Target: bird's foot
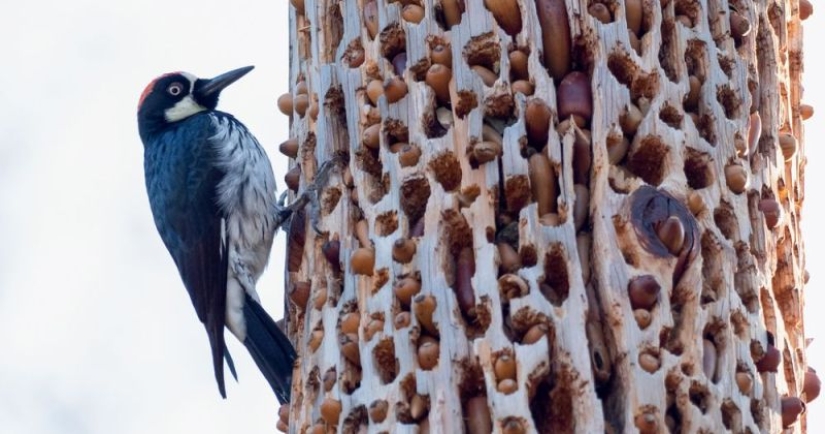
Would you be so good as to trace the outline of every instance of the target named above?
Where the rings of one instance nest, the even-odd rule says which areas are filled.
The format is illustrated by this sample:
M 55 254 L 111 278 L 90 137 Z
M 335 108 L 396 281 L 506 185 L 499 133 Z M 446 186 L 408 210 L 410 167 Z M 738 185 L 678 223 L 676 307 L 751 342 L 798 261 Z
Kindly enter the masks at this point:
M 311 224 L 316 233 L 322 233 L 318 226 L 320 218 L 320 191 L 328 182 L 334 167 L 344 162 L 343 156 L 336 156 L 331 159 L 323 163 L 318 169 L 312 183 L 290 204 L 285 206 L 287 192 L 282 193 L 278 201 L 275 205 L 275 209 L 276 229 L 284 226 L 291 217 L 293 213 L 309 205 L 309 211 Z

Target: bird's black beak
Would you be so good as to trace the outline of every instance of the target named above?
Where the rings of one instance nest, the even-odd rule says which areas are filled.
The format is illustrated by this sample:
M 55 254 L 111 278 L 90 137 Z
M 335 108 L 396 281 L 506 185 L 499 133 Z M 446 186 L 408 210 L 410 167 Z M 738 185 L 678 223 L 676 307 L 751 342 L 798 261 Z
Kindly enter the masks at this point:
M 203 101 L 216 100 L 221 91 L 245 75 L 252 70 L 255 66 L 246 66 L 219 75 L 210 79 L 198 79 L 195 86 L 194 93 L 195 98 L 199 101 Z

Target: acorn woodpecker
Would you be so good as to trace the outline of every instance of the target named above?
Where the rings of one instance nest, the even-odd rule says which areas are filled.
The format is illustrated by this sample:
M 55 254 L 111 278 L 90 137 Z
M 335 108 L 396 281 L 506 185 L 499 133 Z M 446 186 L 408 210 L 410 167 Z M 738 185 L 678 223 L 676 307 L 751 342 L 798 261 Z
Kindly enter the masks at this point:
M 244 344 L 281 403 L 289 402 L 292 372 L 296 354 L 289 340 L 260 305 L 255 285 L 267 263 L 275 232 L 292 211 L 276 200 L 276 184 L 268 157 L 256 139 L 242 123 L 229 114 L 216 110 L 220 92 L 254 68 L 249 66 L 225 73 L 211 79 L 202 79 L 185 72 L 168 73 L 152 80 L 140 96 L 137 115 L 139 131 L 144 147 L 145 182 L 156 227 L 175 263 L 200 320 L 205 326 L 211 347 L 213 367 L 221 397 L 226 397 L 223 364 L 225 360 L 233 376 L 237 378 L 232 360 L 224 341 L 224 325 Z

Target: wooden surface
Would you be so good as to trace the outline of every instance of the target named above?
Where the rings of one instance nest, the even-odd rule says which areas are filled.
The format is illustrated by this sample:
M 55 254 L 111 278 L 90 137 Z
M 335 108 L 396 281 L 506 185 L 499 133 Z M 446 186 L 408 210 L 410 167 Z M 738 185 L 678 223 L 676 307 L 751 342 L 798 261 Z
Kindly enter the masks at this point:
M 804 189 L 804 138 L 799 114 L 802 37 L 796 2 L 644 1 L 640 53 L 631 48 L 622 1 L 605 1 L 614 19 L 605 25 L 586 12 L 590 2 L 566 0 L 575 68 L 590 75 L 593 95 L 589 219 L 578 233 L 571 216 L 575 203 L 573 156 L 575 128 L 560 134 L 554 115 L 545 152 L 559 175 L 559 225 L 542 225 L 535 201 L 517 210 L 518 245 L 523 260 L 535 257 L 537 263 L 514 272 L 530 286 L 526 295 L 506 300 L 499 289 L 499 251 L 491 235 L 503 230 L 500 213 L 508 199 L 530 193 L 528 163 L 525 157 L 525 104 L 540 97 L 556 113 L 556 85 L 543 66 L 541 31 L 532 0 L 518 0 L 523 30 L 513 38 L 499 28 L 481 0 L 468 0 L 460 23 L 447 32 L 436 20 L 436 1 L 424 0 L 425 17 L 418 25 L 400 19 L 401 3 L 378 2 L 379 35 L 371 39 L 363 23 L 362 2 L 306 0 L 303 15 L 289 6 L 291 37 L 291 87 L 303 78 L 321 106 L 317 120 L 293 114 L 291 133 L 302 144 L 296 163 L 302 166 L 301 189 L 310 182 L 318 163 L 337 153 L 348 154 L 357 203 L 340 172 L 327 187 L 323 211 L 318 234 L 308 227 L 300 269 L 290 274 L 286 282 L 311 281 L 311 298 L 305 310 L 290 303 L 289 329 L 301 357 L 294 380 L 290 432 L 306 432 L 321 419 L 320 405 L 328 398 L 341 401 L 339 422 L 325 427 L 334 432 L 460 432 L 465 429 L 466 401 L 473 396 L 486 396 L 494 430 L 499 433 L 515 417 L 527 432 L 637 432 L 640 416 L 652 414 L 654 432 L 668 432 L 668 424 L 678 426 L 678 432 L 780 432 L 780 398 L 799 395 L 806 366 L 802 323 L 804 247 L 798 224 Z M 649 184 L 686 206 L 691 195 L 701 197 L 705 209 L 689 215 L 697 231 L 697 252 L 673 285 L 677 256 L 657 256 L 643 246 L 629 210 L 632 193 Z M 433 294 L 440 355 L 433 370 L 419 368 L 417 350 L 421 327 L 414 313 L 409 326 L 396 330 L 392 320 L 404 309 L 392 292 L 395 281 L 409 275 L 420 275 L 422 295 Z M 442 137 L 431 137 L 437 104 L 433 91 L 422 79 L 434 43 L 451 40 L 453 123 Z M 468 320 L 453 292 L 455 256 L 450 243 L 472 247 L 476 269 L 471 281 L 478 317 Z M 364 91 L 370 79 L 386 80 L 396 75 L 386 54 L 407 51 L 407 67 L 402 76 L 410 92 L 392 105 L 383 97 L 372 107 Z M 638 325 L 626 291 L 630 278 L 651 275 L 662 287 L 647 327 Z M 396 240 L 410 237 L 409 200 L 417 194 L 425 198 L 423 235 L 415 237 L 416 254 L 408 264 L 394 262 L 391 253 Z M 367 221 L 375 254 L 374 274 L 368 277 L 351 273 L 349 257 L 360 246 L 353 229 L 361 217 Z M 360 368 L 339 353 L 339 318 L 350 311 L 360 312 Z M 503 156 L 473 168 L 467 150 L 480 139 L 485 122 L 503 134 Z M 512 94 L 508 52 L 516 48 L 529 52 L 529 74 L 535 95 Z M 748 84 L 757 86 L 763 135 L 754 154 L 737 153 L 736 140 L 747 140 L 752 100 Z M 517 357 L 516 391 L 508 395 L 498 391 L 494 360 L 505 352 Z M 499 79 L 488 88 L 466 61 L 475 49 L 493 53 Z M 422 152 L 418 164 L 404 168 L 389 147 L 402 129 Z M 768 345 L 770 331 L 784 357 L 777 373 L 758 373 L 754 363 Z M 383 126 L 377 161 L 363 156 L 362 131 L 378 121 Z M 765 197 L 777 198 L 785 213 L 777 227 L 769 230 L 757 204 Z M 737 194 L 728 187 L 724 169 L 734 163 L 749 169 L 747 191 Z M 728 6 L 734 6 L 754 27 L 738 44 L 730 35 Z M 695 123 L 683 104 L 691 74 L 703 79 Z M 608 160 L 607 141 L 623 134 L 630 140 L 629 155 L 615 165 Z M 558 306 L 541 289 L 549 271 L 570 291 Z M 635 134 L 622 132 L 620 119 L 631 103 L 645 114 Z M 341 273 L 336 274 L 321 252 L 323 241 L 339 238 Z M 702 367 L 704 338 L 713 342 L 718 353 L 716 375 L 709 379 Z M 781 131 L 794 133 L 800 150 L 786 163 L 777 142 Z M 413 422 L 404 417 L 414 394 L 427 398 L 427 415 Z M 521 344 L 522 335 L 535 323 L 545 323 L 551 331 L 534 344 Z M 387 400 L 389 411 L 383 423 L 368 420 L 367 411 L 375 400 Z M 737 370 L 754 376 L 753 390 L 742 394 L 735 380 Z M 361 46 L 367 60 L 355 69 L 340 60 Z M 608 355 L 604 380 L 590 363 L 593 352 Z M 384 318 L 383 330 L 366 339 L 365 328 L 373 318 Z M 313 330 L 323 330 L 324 339 L 314 352 L 306 346 Z M 661 365 L 651 373 L 641 367 L 639 359 L 652 355 Z M 321 378 L 333 368 L 337 381 L 327 392 Z M 461 203 L 465 192 L 479 192 L 471 204 Z M 396 375 L 387 374 L 387 362 L 397 360 Z M 688 28 L 677 16 L 688 15 L 694 25 Z

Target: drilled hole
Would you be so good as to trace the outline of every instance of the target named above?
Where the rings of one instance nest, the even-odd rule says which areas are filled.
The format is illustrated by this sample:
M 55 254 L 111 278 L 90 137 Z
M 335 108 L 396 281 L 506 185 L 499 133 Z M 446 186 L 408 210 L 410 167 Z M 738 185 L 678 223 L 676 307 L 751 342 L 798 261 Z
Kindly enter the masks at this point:
M 636 147 L 632 149 L 628 157 L 627 167 L 630 172 L 639 177 L 649 184 L 657 186 L 661 183 L 665 176 L 666 160 L 668 151 L 668 147 L 656 136 L 649 136 L 642 139 Z
M 741 105 L 741 101 L 734 91 L 728 85 L 718 86 L 716 96 L 718 101 L 723 108 L 727 118 L 732 120 L 737 118 L 739 115 L 739 109 Z
M 661 33 L 662 40 L 658 56 L 660 64 L 669 80 L 674 83 L 678 82 L 679 78 L 677 67 L 677 49 L 675 42 L 677 39 L 675 31 L 675 22 L 670 18 L 666 18 L 662 20 L 661 29 Z
M 721 232 L 728 240 L 735 241 L 739 239 L 739 231 L 738 222 L 732 206 L 729 203 L 722 201 L 719 206 L 714 211 L 714 222 Z
M 435 178 L 445 191 L 452 191 L 460 187 L 462 175 L 460 163 L 453 153 L 448 151 L 440 154 L 436 156 L 430 161 L 429 166 L 433 173 Z
M 711 185 L 714 181 L 714 177 L 712 167 L 712 158 L 708 154 L 697 151 L 691 148 L 687 148 L 684 164 L 684 170 L 688 184 L 692 189 L 696 190 L 705 188 Z
M 382 237 L 387 236 L 395 232 L 398 228 L 398 219 L 396 210 L 392 210 L 378 215 L 375 221 L 375 231 L 377 235 Z
M 426 177 L 417 174 L 410 176 L 403 181 L 400 191 L 400 204 L 401 208 L 407 216 L 410 221 L 418 221 L 424 214 L 426 210 L 426 206 L 431 193 L 430 187 Z
M 388 384 L 394 381 L 397 376 L 400 369 L 398 360 L 395 353 L 393 338 L 389 337 L 381 340 L 373 349 L 373 355 L 375 362 L 375 366 L 382 384 Z
M 399 23 L 393 23 L 385 28 L 380 34 L 379 37 L 382 56 L 391 61 L 398 54 L 405 51 L 406 47 L 406 43 L 405 32 Z
M 633 82 L 634 77 L 638 74 L 639 68 L 633 60 L 627 53 L 621 52 L 614 52 L 609 55 L 607 64 L 608 68 L 618 82 L 629 88 Z
M 724 287 L 723 261 L 721 247 L 711 232 L 707 231 L 702 235 L 701 246 L 701 254 L 703 259 L 702 268 L 702 289 L 701 300 L 702 304 L 707 304 L 719 300 Z
M 556 243 L 550 247 L 545 256 L 544 267 L 544 274 L 539 285 L 542 293 L 554 306 L 560 307 L 567 298 L 569 294 L 569 279 L 567 267 L 567 258 L 562 244 Z

